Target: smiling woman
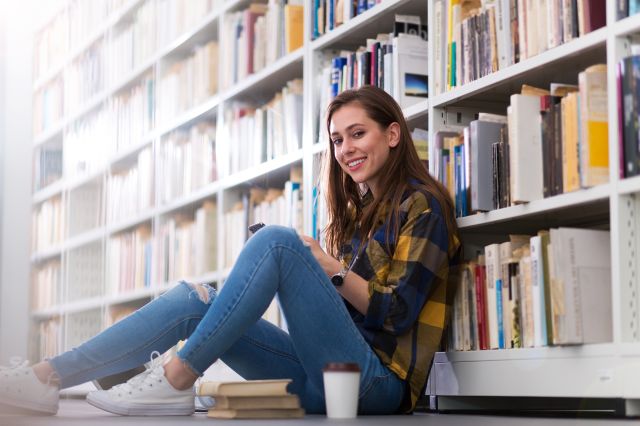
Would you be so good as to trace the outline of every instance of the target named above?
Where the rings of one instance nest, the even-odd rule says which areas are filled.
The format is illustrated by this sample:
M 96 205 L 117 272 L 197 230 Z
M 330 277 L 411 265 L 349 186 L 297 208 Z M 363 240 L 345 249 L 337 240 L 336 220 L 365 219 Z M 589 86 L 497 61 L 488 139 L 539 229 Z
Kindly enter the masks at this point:
M 360 414 L 387 414 L 412 411 L 425 387 L 431 362 L 440 342 L 453 292 L 449 277 L 458 262 L 460 244 L 455 227 L 452 204 L 444 189 L 431 178 L 418 158 L 399 105 L 383 91 L 370 86 L 338 95 L 329 107 L 327 127 L 331 137 L 326 168 L 327 199 L 330 213 L 327 231 L 327 252 L 312 238 L 283 227 L 265 226 L 248 240 L 220 291 L 184 282 L 76 348 L 35 365 L 0 370 L 0 402 L 52 414 L 57 412 L 60 389 L 123 371 L 145 363 L 153 352 L 163 353 L 182 339 L 188 341 L 166 365 L 156 362 L 145 372 L 107 391 L 91 392 L 86 400 L 93 405 L 113 413 L 131 415 L 186 415 L 194 413 L 193 383 L 218 358 L 246 379 L 293 379 L 288 390 L 299 396 L 302 407 L 309 413 L 325 413 L 322 367 L 332 362 L 356 362 L 362 370 L 358 405 Z M 277 294 L 288 325 L 288 333 L 260 318 Z

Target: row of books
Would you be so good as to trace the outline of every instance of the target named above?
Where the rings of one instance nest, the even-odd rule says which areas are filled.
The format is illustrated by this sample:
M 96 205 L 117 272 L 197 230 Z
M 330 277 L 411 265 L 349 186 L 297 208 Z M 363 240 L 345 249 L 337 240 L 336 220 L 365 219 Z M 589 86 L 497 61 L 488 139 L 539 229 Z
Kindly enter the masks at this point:
M 136 216 L 153 206 L 154 200 L 154 184 L 153 153 L 150 147 L 138 153 L 136 163 L 131 167 L 119 172 L 112 171 L 107 182 L 107 190 L 106 215 L 107 223 L 118 223 Z
M 62 144 L 46 144 L 38 147 L 34 149 L 34 162 L 32 170 L 32 178 L 33 190 L 37 191 L 45 187 L 62 178 L 63 170 Z
M 251 3 L 247 9 L 226 15 L 223 21 L 223 32 L 232 36 L 222 45 L 221 55 L 226 59 L 222 65 L 222 81 L 221 86 L 226 89 L 277 60 L 279 58 L 301 47 L 303 43 L 303 4 L 297 0 L 291 1 L 271 0 L 267 3 Z
M 173 41 L 183 34 L 196 28 L 200 22 L 214 10 L 219 10 L 223 4 L 222 0 L 156 0 L 157 16 L 157 27 L 161 29 L 158 33 L 158 46 L 167 46 Z
M 48 320 L 39 322 L 37 326 L 38 328 L 38 342 L 39 348 L 38 355 L 38 359 L 46 359 L 54 357 L 61 353 L 61 337 L 63 329 L 59 318 L 55 318 Z
M 65 117 L 75 113 L 93 97 L 102 92 L 105 88 L 105 74 L 106 62 L 104 42 L 98 41 L 74 60 L 68 67 L 65 72 L 64 83 L 64 97 L 63 104 Z
M 64 227 L 64 209 L 61 197 L 56 196 L 42 202 L 35 208 L 32 214 L 32 241 L 31 246 L 33 252 L 39 252 L 60 244 L 65 234 Z
M 105 46 L 106 86 L 109 87 L 117 83 L 137 68 L 149 60 L 157 50 L 156 41 L 156 32 L 160 32 L 161 28 L 157 28 L 156 1 L 146 1 L 136 10 L 130 21 L 115 29 Z
M 605 65 L 594 65 L 579 74 L 579 86 L 553 84 L 550 91 L 523 85 L 522 94 L 512 94 L 506 116 L 483 113 L 467 127 L 443 129 L 435 133 L 435 175 L 449 190 L 456 203 L 457 216 L 465 216 L 475 212 L 486 211 L 532 201 L 608 182 L 608 120 L 605 100 L 607 95 L 606 69 Z
M 54 259 L 39 266 L 32 272 L 32 280 L 33 283 L 31 300 L 32 308 L 37 310 L 57 305 L 59 303 L 61 294 L 61 264 L 59 259 Z
M 160 79 L 158 96 L 159 102 L 155 103 L 157 122 L 165 122 L 174 118 L 179 114 L 205 101 L 218 92 L 218 42 L 214 40 L 202 46 L 196 47 L 191 55 L 186 58 L 171 65 L 168 70 Z
M 50 22 L 39 31 L 34 34 L 33 55 L 33 72 L 34 80 L 41 78 L 54 68 L 61 65 L 68 51 L 68 38 L 69 26 L 66 10 L 63 10 L 52 18 Z
M 34 94 L 32 110 L 33 129 L 33 133 L 36 137 L 54 126 L 54 125 L 59 124 L 63 114 L 63 79 L 59 77 L 51 81 L 41 88 Z
M 331 100 L 344 90 L 357 88 L 363 85 L 372 85 L 382 88 L 396 99 L 403 109 L 411 106 L 427 98 L 429 94 L 428 85 L 428 45 L 419 16 L 405 15 L 396 15 L 396 21 L 392 33 L 379 33 L 375 39 L 367 39 L 366 44 L 353 51 L 325 52 L 325 65 L 322 72 L 318 77 L 320 90 L 320 114 L 322 114 Z M 326 140 L 324 128 L 320 125 L 319 134 L 319 141 Z
M 132 231 L 121 233 L 109 239 L 108 246 L 106 277 L 106 295 L 122 294 L 150 287 L 152 283 L 151 278 L 153 246 L 151 230 L 149 225 L 143 225 Z
M 68 3 L 69 44 L 70 51 L 72 51 L 80 45 L 83 40 L 87 40 L 90 36 L 94 35 L 97 28 L 100 28 L 107 19 L 109 15 L 118 11 L 108 8 L 111 6 L 108 1 L 100 0 L 93 2 L 85 2 L 76 0 Z
M 169 217 L 159 228 L 156 238 L 157 249 L 155 278 L 160 284 L 201 275 L 217 269 L 217 204 L 213 201 L 207 200 L 191 214 L 186 212 Z
M 509 241 L 485 246 L 477 258 L 463 266 L 454 303 L 453 320 L 449 344 L 453 350 L 474 350 L 539 347 L 543 346 L 611 342 L 613 338 L 612 323 L 610 231 L 570 228 L 558 228 L 540 232 L 536 235 L 511 235 Z
M 382 0 L 314 0 L 312 4 L 313 5 L 312 16 L 312 37 L 315 39 L 333 30 L 358 15 L 382 2 Z
M 222 130 L 224 140 L 234 141 L 229 147 L 229 170 L 231 174 L 256 166 L 264 162 L 298 150 L 302 145 L 302 120 L 303 84 L 301 78 L 291 81 L 266 104 L 259 107 L 255 107 L 238 103 L 225 111 L 225 118 Z
M 67 128 L 64 135 L 63 149 L 64 178 L 70 178 L 90 174 L 103 169 L 109 156 L 112 152 L 113 142 L 110 115 L 106 108 L 103 107 L 81 120 L 76 121 Z
M 606 25 L 606 0 L 497 0 L 492 2 L 449 0 L 436 0 L 434 4 L 435 94 L 439 94 L 539 54 Z
M 290 180 L 285 183 L 283 189 L 277 188 L 264 189 L 260 188 L 253 188 L 248 192 L 242 193 L 240 199 L 224 216 L 223 221 L 225 229 L 224 238 L 223 264 L 225 268 L 232 267 L 241 251 L 249 235 L 248 226 L 258 222 L 262 222 L 268 225 L 279 225 L 292 227 L 299 232 L 303 232 L 302 186 L 301 188 L 302 176 L 301 169 L 294 167 L 290 173 Z
M 156 101 L 155 96 L 155 78 L 151 75 L 145 75 L 140 82 L 131 88 L 121 92 L 107 101 L 106 107 L 111 123 L 110 128 L 114 132 L 109 136 L 114 146 L 112 150 L 116 153 L 122 152 L 129 148 L 142 142 L 154 126 L 155 121 L 154 117 Z
M 158 165 L 159 189 L 160 203 L 164 204 L 181 197 L 188 195 L 194 191 L 218 179 L 218 169 L 216 159 L 216 149 L 215 145 L 216 129 L 214 124 L 204 121 L 186 130 L 176 130 L 164 139 L 160 147 L 160 153 Z
M 640 1 L 636 0 L 616 0 L 615 5 L 616 3 L 616 15 L 617 19 L 621 19 L 637 14 L 640 10 Z

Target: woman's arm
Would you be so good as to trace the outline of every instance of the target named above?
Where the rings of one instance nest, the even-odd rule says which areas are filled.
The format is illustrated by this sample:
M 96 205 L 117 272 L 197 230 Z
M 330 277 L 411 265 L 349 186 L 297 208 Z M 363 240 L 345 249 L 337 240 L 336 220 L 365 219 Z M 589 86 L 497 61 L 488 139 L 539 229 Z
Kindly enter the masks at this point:
M 343 285 L 335 289 L 354 307 L 363 315 L 367 312 L 369 305 L 369 282 L 352 271 L 349 271 L 344 278 Z M 328 276 L 331 277 L 339 272 L 342 268 L 342 264 L 339 260 L 334 258 L 327 254 L 313 238 L 308 236 L 300 236 L 304 243 L 310 247 L 312 253 Z

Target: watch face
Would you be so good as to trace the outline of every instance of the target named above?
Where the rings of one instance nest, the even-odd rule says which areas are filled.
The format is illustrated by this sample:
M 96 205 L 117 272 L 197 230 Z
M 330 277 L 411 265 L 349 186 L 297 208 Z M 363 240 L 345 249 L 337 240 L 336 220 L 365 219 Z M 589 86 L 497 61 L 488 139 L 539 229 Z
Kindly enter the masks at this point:
M 333 285 L 337 287 L 342 286 L 343 282 L 343 278 L 341 275 L 337 274 L 331 277 L 331 281 L 333 284 Z

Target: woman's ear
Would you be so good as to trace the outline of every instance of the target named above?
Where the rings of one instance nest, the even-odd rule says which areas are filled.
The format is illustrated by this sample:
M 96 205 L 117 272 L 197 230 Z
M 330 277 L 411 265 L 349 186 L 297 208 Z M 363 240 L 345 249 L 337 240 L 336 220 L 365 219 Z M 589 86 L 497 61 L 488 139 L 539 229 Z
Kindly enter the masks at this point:
M 393 122 L 388 126 L 387 131 L 388 140 L 388 144 L 390 148 L 394 148 L 399 144 L 400 140 L 400 126 L 397 122 Z

